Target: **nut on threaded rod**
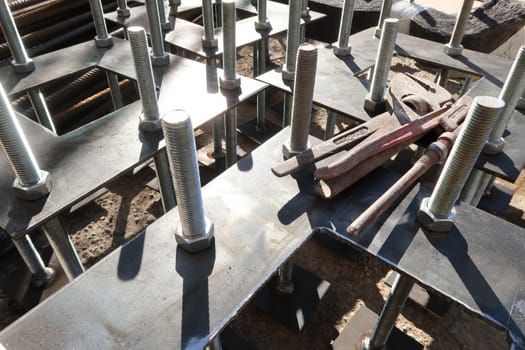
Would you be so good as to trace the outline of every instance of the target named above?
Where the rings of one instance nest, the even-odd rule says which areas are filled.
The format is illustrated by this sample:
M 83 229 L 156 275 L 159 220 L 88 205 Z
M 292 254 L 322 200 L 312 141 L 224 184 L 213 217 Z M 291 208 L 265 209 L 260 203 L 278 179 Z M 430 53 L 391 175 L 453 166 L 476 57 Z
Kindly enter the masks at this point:
M 311 118 L 311 114 L 318 54 L 317 48 L 310 44 L 304 44 L 299 47 L 297 56 L 296 73 L 296 78 L 294 84 L 291 118 L 291 129 L 290 140 L 283 145 L 283 153 L 285 160 L 304 151 L 309 148 L 308 140 Z
M 294 80 L 294 77 L 296 66 L 295 67 L 296 61 L 297 52 L 300 42 L 300 30 L 301 12 L 302 0 L 289 0 L 289 18 L 287 36 L 287 42 L 285 64 L 282 71 L 282 79 L 290 81 Z
M 455 213 L 454 206 L 481 150 L 499 112 L 504 106 L 504 102 L 498 98 L 485 96 L 475 97 L 460 133 L 443 168 L 442 172 L 430 197 L 424 199 L 417 215 L 418 220 L 427 230 L 438 232 L 446 232 L 450 230 L 453 224 Z
M 161 22 L 159 18 L 159 9 L 157 0 L 146 0 L 146 9 L 150 33 L 150 37 L 152 46 L 151 55 L 151 61 L 152 65 L 157 66 L 164 66 L 168 65 L 170 60 L 167 52 L 165 52 L 164 47 L 163 35 L 162 33 Z
M 378 113 L 384 109 L 385 101 L 384 97 L 387 79 L 391 64 L 393 52 L 394 52 L 399 20 L 395 18 L 387 18 L 383 23 L 382 33 L 380 39 L 378 52 L 376 58 L 372 79 L 370 87 L 370 91 L 365 98 L 364 108 L 369 112 Z
M 190 252 L 196 252 L 208 248 L 213 237 L 214 229 L 213 224 L 205 218 L 201 190 L 194 133 L 190 117 L 187 113 L 181 110 L 175 110 L 164 115 L 162 124 L 175 191 L 180 221 L 175 234 L 176 241 L 182 248 Z
M 220 77 L 220 85 L 222 89 L 232 90 L 238 88 L 240 85 L 240 79 L 237 75 L 236 70 L 236 42 L 235 38 L 236 32 L 236 13 L 235 0 L 222 0 L 222 13 L 223 35 L 223 76 Z
M 35 67 L 34 62 L 28 55 L 26 51 L 10 10 L 8 6 L 7 0 L 0 0 L 0 26 L 8 43 L 9 48 L 13 59 L 11 63 L 13 70 L 17 73 L 27 73 L 33 71 Z
M 117 0 L 117 16 L 120 17 L 129 17 L 130 15 L 130 9 L 127 4 L 127 0 Z
M 487 154 L 497 154 L 504 150 L 505 142 L 502 137 L 514 110 L 525 88 L 525 46 L 521 46 L 510 70 L 504 85 L 498 97 L 505 102 L 505 105 L 499 114 L 495 124 L 489 135 L 487 142 L 482 151 Z
M 270 29 L 271 26 L 269 21 L 267 17 L 267 0 L 257 0 L 257 6 L 258 16 L 256 21 L 255 22 L 255 29 L 258 31 L 264 31 Z
M 338 42 L 333 47 L 335 54 L 339 56 L 346 56 L 350 55 L 351 51 L 351 46 L 349 46 L 349 38 L 351 33 L 351 29 L 354 9 L 355 0 L 345 0 L 343 7 L 341 20 L 340 25 L 338 38 Z
M 379 36 L 383 34 L 382 33 L 384 22 L 390 16 L 391 12 L 392 4 L 392 0 L 383 0 L 382 8 L 381 8 L 379 20 L 374 35 L 377 37 L 381 37 Z
M 138 88 L 143 108 L 143 111 L 140 117 L 140 122 L 139 126 L 142 131 L 157 131 L 161 129 L 161 123 L 157 101 L 157 97 L 153 74 L 147 43 L 145 30 L 141 27 L 133 27 L 128 27 L 128 34 L 131 45 L 137 79 Z
M 97 47 L 110 47 L 113 45 L 113 41 L 111 35 L 109 35 L 103 13 L 103 9 L 102 5 L 101 0 L 89 0 L 89 3 L 95 27 L 96 33 L 95 42 Z
M 16 176 L 12 187 L 17 197 L 27 200 L 35 200 L 43 197 L 49 193 L 52 187 L 50 177 L 48 173 L 40 169 L 25 137 L 7 97 L 2 85 L 0 85 L 0 146 L 4 151 L 13 171 Z
M 212 0 L 203 0 L 202 2 L 203 18 L 204 36 L 202 39 L 202 44 L 203 48 L 209 49 L 218 47 L 218 41 L 215 36 L 213 19 L 213 15 Z
M 445 53 L 451 56 L 457 56 L 461 55 L 463 48 L 461 44 L 462 39 L 467 25 L 474 1 L 475 0 L 464 0 L 460 11 L 457 16 L 456 22 L 452 33 L 450 41 L 445 45 L 444 50 Z

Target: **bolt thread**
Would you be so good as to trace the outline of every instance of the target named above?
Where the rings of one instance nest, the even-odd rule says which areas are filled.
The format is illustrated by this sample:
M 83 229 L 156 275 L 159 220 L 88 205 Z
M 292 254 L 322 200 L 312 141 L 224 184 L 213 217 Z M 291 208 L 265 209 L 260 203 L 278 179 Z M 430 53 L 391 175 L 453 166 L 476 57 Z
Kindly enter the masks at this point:
M 236 43 L 235 39 L 236 33 L 236 15 L 235 0 L 224 0 L 222 3 L 222 13 L 223 35 L 223 43 L 224 47 L 223 51 L 224 61 L 223 59 L 224 79 L 227 80 L 236 80 Z
M 351 30 L 353 15 L 355 0 L 345 0 L 343 7 L 343 10 L 340 24 L 338 40 L 338 44 L 340 48 L 344 48 L 348 47 L 349 39 L 350 33 L 351 35 Z
M 202 198 L 193 127 L 189 115 L 183 111 L 178 110 L 167 113 L 163 118 L 162 124 L 176 196 L 179 214 L 181 222 L 183 234 L 188 237 L 193 237 L 200 236 L 206 232 L 206 226 Z
M 25 64 L 31 60 L 28 56 L 19 33 L 15 24 L 14 19 L 10 11 L 6 0 L 0 0 L 0 26 L 8 43 L 11 53 L 16 63 L 21 64 Z
M 525 88 L 525 46 L 521 46 L 513 63 L 503 87 L 500 93 L 499 98 L 505 102 L 505 106 L 499 114 L 496 123 L 489 136 L 488 141 L 494 143 L 499 142 L 504 132 L 512 114 Z
M 204 36 L 204 40 L 209 41 L 213 40 L 215 36 L 214 33 L 213 12 L 212 5 L 212 0 L 203 0 L 202 2 L 203 10 L 203 14 Z
M 429 209 L 437 218 L 447 218 L 460 194 L 461 190 L 467 179 L 479 155 L 483 145 L 492 127 L 499 112 L 504 107 L 504 102 L 500 99 L 494 97 L 483 96 L 479 97 L 475 97 L 473 102 L 457 140 L 453 147 L 428 203 Z
M 258 21 L 258 22 L 263 24 L 267 22 L 267 0 L 257 0 Z
M 390 68 L 396 40 L 399 20 L 394 18 L 388 18 L 383 22 L 383 26 L 379 44 L 379 49 L 376 57 L 376 61 L 370 89 L 370 99 L 375 102 L 383 101 L 386 84 Z
M 301 10 L 301 6 L 302 0 L 289 0 L 289 17 L 287 37 L 287 43 L 285 63 L 285 70 L 289 72 L 295 72 L 295 67 L 297 52 L 298 48 L 300 44 L 300 30 Z
M 224 117 L 225 142 L 226 144 L 226 166 L 229 167 L 237 162 L 237 108 L 233 108 L 225 112 Z
M 89 0 L 89 2 L 94 23 L 97 37 L 99 39 L 106 39 L 110 37 L 107 28 L 105 20 L 103 14 L 103 10 L 101 0 Z
M 297 58 L 297 67 L 293 93 L 292 112 L 291 124 L 290 147 L 293 152 L 301 152 L 307 149 L 308 145 L 308 140 L 311 118 L 311 113 L 315 81 L 318 51 L 312 44 L 304 44 L 299 47 Z
M 148 49 L 146 35 L 144 28 L 140 27 L 128 27 L 128 34 L 131 45 L 136 74 L 140 97 L 142 102 L 143 110 L 143 118 L 146 120 L 154 120 L 159 119 L 159 111 L 157 101 L 157 97 L 150 57 L 148 53 Z
M 460 45 L 466 28 L 469 17 L 474 1 L 475 0 L 464 0 L 460 11 L 458 14 L 454 28 L 450 39 L 449 46 L 456 47 Z
M 146 9 L 150 33 L 150 37 L 152 46 L 152 55 L 155 57 L 161 57 L 165 55 L 162 31 L 160 23 L 159 13 L 159 9 L 157 0 L 146 0 Z
M 3 87 L 0 84 L 0 143 L 17 178 L 21 186 L 28 187 L 37 184 L 41 179 L 41 172 L 39 168 L 25 136 L 16 118 Z
M 392 5 L 392 0 L 384 0 L 382 6 L 380 13 L 380 16 L 378 21 L 378 25 L 376 29 L 376 33 L 381 33 L 382 36 L 382 30 L 384 23 L 385 20 L 390 17 Z

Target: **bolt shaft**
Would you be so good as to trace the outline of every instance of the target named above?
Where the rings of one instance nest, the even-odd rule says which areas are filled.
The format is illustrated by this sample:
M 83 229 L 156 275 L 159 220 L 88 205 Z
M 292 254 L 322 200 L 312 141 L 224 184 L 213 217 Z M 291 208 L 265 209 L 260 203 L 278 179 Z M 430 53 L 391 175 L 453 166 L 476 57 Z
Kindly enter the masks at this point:
M 148 53 L 148 48 L 145 30 L 140 27 L 129 27 L 128 30 L 137 77 L 137 81 L 139 89 L 139 94 L 142 102 L 143 110 L 143 120 L 159 120 L 159 111 L 157 101 L 157 97 L 153 74 L 150 57 Z
M 195 142 L 193 128 L 189 115 L 184 112 L 179 110 L 175 110 L 165 115 L 162 122 L 168 156 L 171 169 L 183 235 L 187 237 L 195 237 L 202 236 L 206 231 L 206 227 L 197 159 L 196 147 Z
M 380 36 L 378 35 L 382 35 L 382 30 L 384 23 L 385 20 L 390 17 L 392 5 L 392 0 L 383 0 L 383 2 L 377 28 L 376 26 L 375 36 L 378 37 Z
M 44 97 L 41 92 L 39 88 L 30 88 L 28 91 L 29 98 L 34 109 L 38 120 L 40 124 L 41 124 L 56 134 L 56 131 L 53 120 L 50 114 Z
M 230 167 L 237 162 L 237 108 L 233 108 L 225 112 L 224 117 L 225 142 L 226 144 L 226 167 Z
M 296 78 L 294 84 L 292 108 L 291 130 L 290 141 L 290 151 L 294 153 L 305 151 L 308 147 L 308 138 L 310 127 L 312 106 L 318 53 L 316 48 L 312 45 L 308 44 L 304 44 L 299 47 L 297 58 L 297 63 Z
M 349 37 L 351 33 L 351 30 L 353 15 L 355 0 L 345 0 L 343 7 L 342 14 L 339 31 L 338 40 L 338 48 L 347 48 L 349 43 Z
M 500 113 L 494 126 L 490 134 L 489 135 L 488 142 L 496 143 L 500 141 L 512 114 L 525 88 L 525 46 L 521 46 L 510 70 L 504 85 L 498 97 L 505 102 L 505 106 Z
M 129 17 L 130 15 L 130 9 L 127 4 L 127 0 L 117 0 L 117 13 L 119 17 Z
M 267 0 L 257 0 L 257 4 L 258 18 L 256 23 L 256 27 L 257 29 L 257 25 L 262 26 L 261 29 L 266 28 L 267 28 L 268 19 L 267 18 Z
M 158 2 L 158 9 L 160 25 L 162 30 L 168 30 L 170 25 L 169 20 L 167 20 L 165 8 L 164 4 L 164 0 L 157 0 Z
M 202 0 L 203 16 L 204 35 L 203 42 L 204 46 L 211 47 L 215 47 L 218 45 L 212 45 L 216 39 L 215 38 L 213 18 L 212 0 Z
M 370 100 L 376 102 L 380 102 L 384 100 L 384 96 L 388 74 L 389 73 L 396 40 L 399 19 L 389 18 L 383 22 L 383 27 L 381 37 L 380 36 L 379 48 L 376 59 L 370 90 Z
M 13 57 L 13 66 L 16 72 L 29 72 L 34 70 L 34 61 L 28 56 L 19 33 L 17 29 L 12 15 L 8 6 L 7 0 L 0 0 L 0 26 L 8 43 L 9 48 Z
M 301 12 L 302 0 L 289 0 L 289 17 L 287 37 L 287 43 L 285 63 L 285 67 L 283 70 L 283 78 L 287 80 L 293 80 L 294 76 L 297 52 L 298 48 L 300 44 L 300 30 Z
M 161 23 L 159 17 L 159 5 L 157 0 L 146 0 L 146 9 L 151 40 L 152 48 L 152 60 L 153 64 L 158 65 L 164 65 L 170 62 L 168 61 L 162 62 L 162 64 L 155 64 L 157 59 L 161 59 L 164 57 L 169 57 L 164 48 L 163 33 L 162 35 Z
M 46 268 L 42 259 L 35 247 L 29 236 L 26 234 L 19 238 L 13 239 L 11 240 L 28 268 L 32 274 L 42 274 Z
M 106 76 L 110 90 L 112 102 L 115 110 L 116 110 L 123 107 L 124 105 L 122 94 L 120 88 L 119 82 L 118 75 L 109 71 L 106 71 Z
M 222 3 L 222 12 L 223 34 L 223 43 L 224 47 L 223 52 L 223 58 L 224 80 L 233 81 L 237 78 L 236 69 L 236 22 L 236 15 L 235 0 L 224 0 Z
M 0 84 L 0 144 L 3 149 L 20 185 L 24 187 L 28 187 L 38 183 L 41 179 L 41 171 L 30 148 L 26 138 L 20 126 L 13 110 L 2 86 Z
M 449 43 L 446 45 L 445 52 L 451 55 L 457 55 L 461 54 L 462 50 L 461 42 L 467 25 L 474 1 L 475 0 L 464 0 L 461 7 L 460 11 L 457 16 L 455 25 Z
M 499 112 L 504 107 L 504 102 L 497 98 L 485 96 L 475 98 L 456 142 L 452 149 L 430 198 L 428 204 L 428 210 L 438 218 L 448 218 L 466 180 L 471 171 L 491 128 Z
M 96 33 L 95 39 L 97 46 L 102 47 L 107 47 L 112 45 L 111 36 L 109 35 L 104 17 L 102 5 L 101 0 L 89 0 L 92 15 L 94 22 Z

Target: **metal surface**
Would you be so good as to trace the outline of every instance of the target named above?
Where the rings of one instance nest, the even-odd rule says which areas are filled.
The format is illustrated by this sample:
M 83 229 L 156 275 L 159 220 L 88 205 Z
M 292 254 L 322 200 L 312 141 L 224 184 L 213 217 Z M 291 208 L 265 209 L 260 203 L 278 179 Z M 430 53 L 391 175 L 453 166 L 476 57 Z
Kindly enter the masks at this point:
M 112 102 L 113 104 L 114 110 L 116 110 L 124 106 L 124 104 L 122 94 L 120 89 L 118 75 L 114 73 L 110 72 L 106 72 L 106 76 L 110 90 Z
M 158 66 L 164 66 L 169 64 L 169 56 L 167 52 L 165 52 L 164 47 L 163 34 L 161 26 L 161 20 L 159 12 L 159 2 L 156 0 L 146 0 L 146 11 L 148 20 L 148 24 L 151 46 L 152 47 L 151 54 L 151 61 L 153 65 Z M 128 27 L 128 33 L 131 28 L 132 27 Z
M 176 199 L 170 170 L 169 169 L 169 163 L 165 149 L 159 152 L 153 157 L 155 165 L 155 169 L 157 177 L 159 184 L 159 190 L 161 195 L 163 208 L 164 212 L 167 212 L 172 209 L 176 206 Z
M 238 158 L 237 153 L 237 147 L 238 143 L 237 138 L 237 108 L 233 108 L 225 112 L 224 117 L 224 126 L 226 149 L 226 167 L 230 167 L 236 163 Z
M 267 16 L 267 0 L 257 0 L 257 19 L 255 22 L 255 29 L 259 31 L 264 31 L 270 29 L 271 26 Z

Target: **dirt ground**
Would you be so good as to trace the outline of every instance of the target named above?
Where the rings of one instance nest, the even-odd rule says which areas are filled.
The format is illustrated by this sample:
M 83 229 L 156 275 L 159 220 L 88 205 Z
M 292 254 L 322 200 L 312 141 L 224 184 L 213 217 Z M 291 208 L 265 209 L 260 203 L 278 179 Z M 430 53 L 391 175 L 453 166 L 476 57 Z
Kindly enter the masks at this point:
M 330 344 L 344 328 L 357 308 L 362 304 L 379 313 L 390 288 L 383 282 L 390 268 L 383 263 L 365 254 L 357 260 L 352 260 L 328 248 L 315 239 L 310 239 L 292 258 L 297 265 L 330 282 L 330 288 L 300 333 L 292 332 L 251 306 L 247 306 L 231 324 L 234 331 L 258 349 L 330 349 Z M 108 192 L 75 212 L 62 218 L 86 269 L 91 266 L 131 237 L 140 232 L 162 214 L 160 194 L 146 185 L 155 178 L 154 170 L 150 165 L 134 175 L 125 175 L 107 186 Z M 397 323 L 397 327 L 424 345 L 424 349 L 441 350 L 468 349 L 508 349 L 504 332 L 479 319 L 456 304 L 452 304 L 446 314 L 440 318 L 409 301 Z M 5 327 L 25 312 L 5 295 L 0 295 L 1 328 Z M 410 59 L 396 58 L 393 64 L 393 70 L 414 72 L 428 78 L 434 76 L 430 67 L 422 67 Z M 327 111 L 318 107 L 314 107 L 312 134 L 322 136 Z M 240 50 L 240 73 L 250 76 L 253 65 L 251 47 Z M 517 208 L 522 208 L 525 194 L 524 175 L 514 184 L 504 185 L 518 189 L 511 205 Z M 270 49 L 274 64 L 284 64 L 282 41 L 272 39 Z M 271 108 L 282 96 L 278 93 L 268 97 L 268 119 L 279 123 L 279 114 Z M 254 104 L 248 104 L 239 108 L 239 125 L 253 116 Z M 203 145 L 211 140 L 210 127 L 205 127 L 198 132 L 198 144 Z M 255 145 L 240 138 L 241 146 L 250 151 Z M 348 126 L 343 117 L 337 124 L 338 130 Z M 451 84 L 450 88 L 457 91 L 457 86 Z

